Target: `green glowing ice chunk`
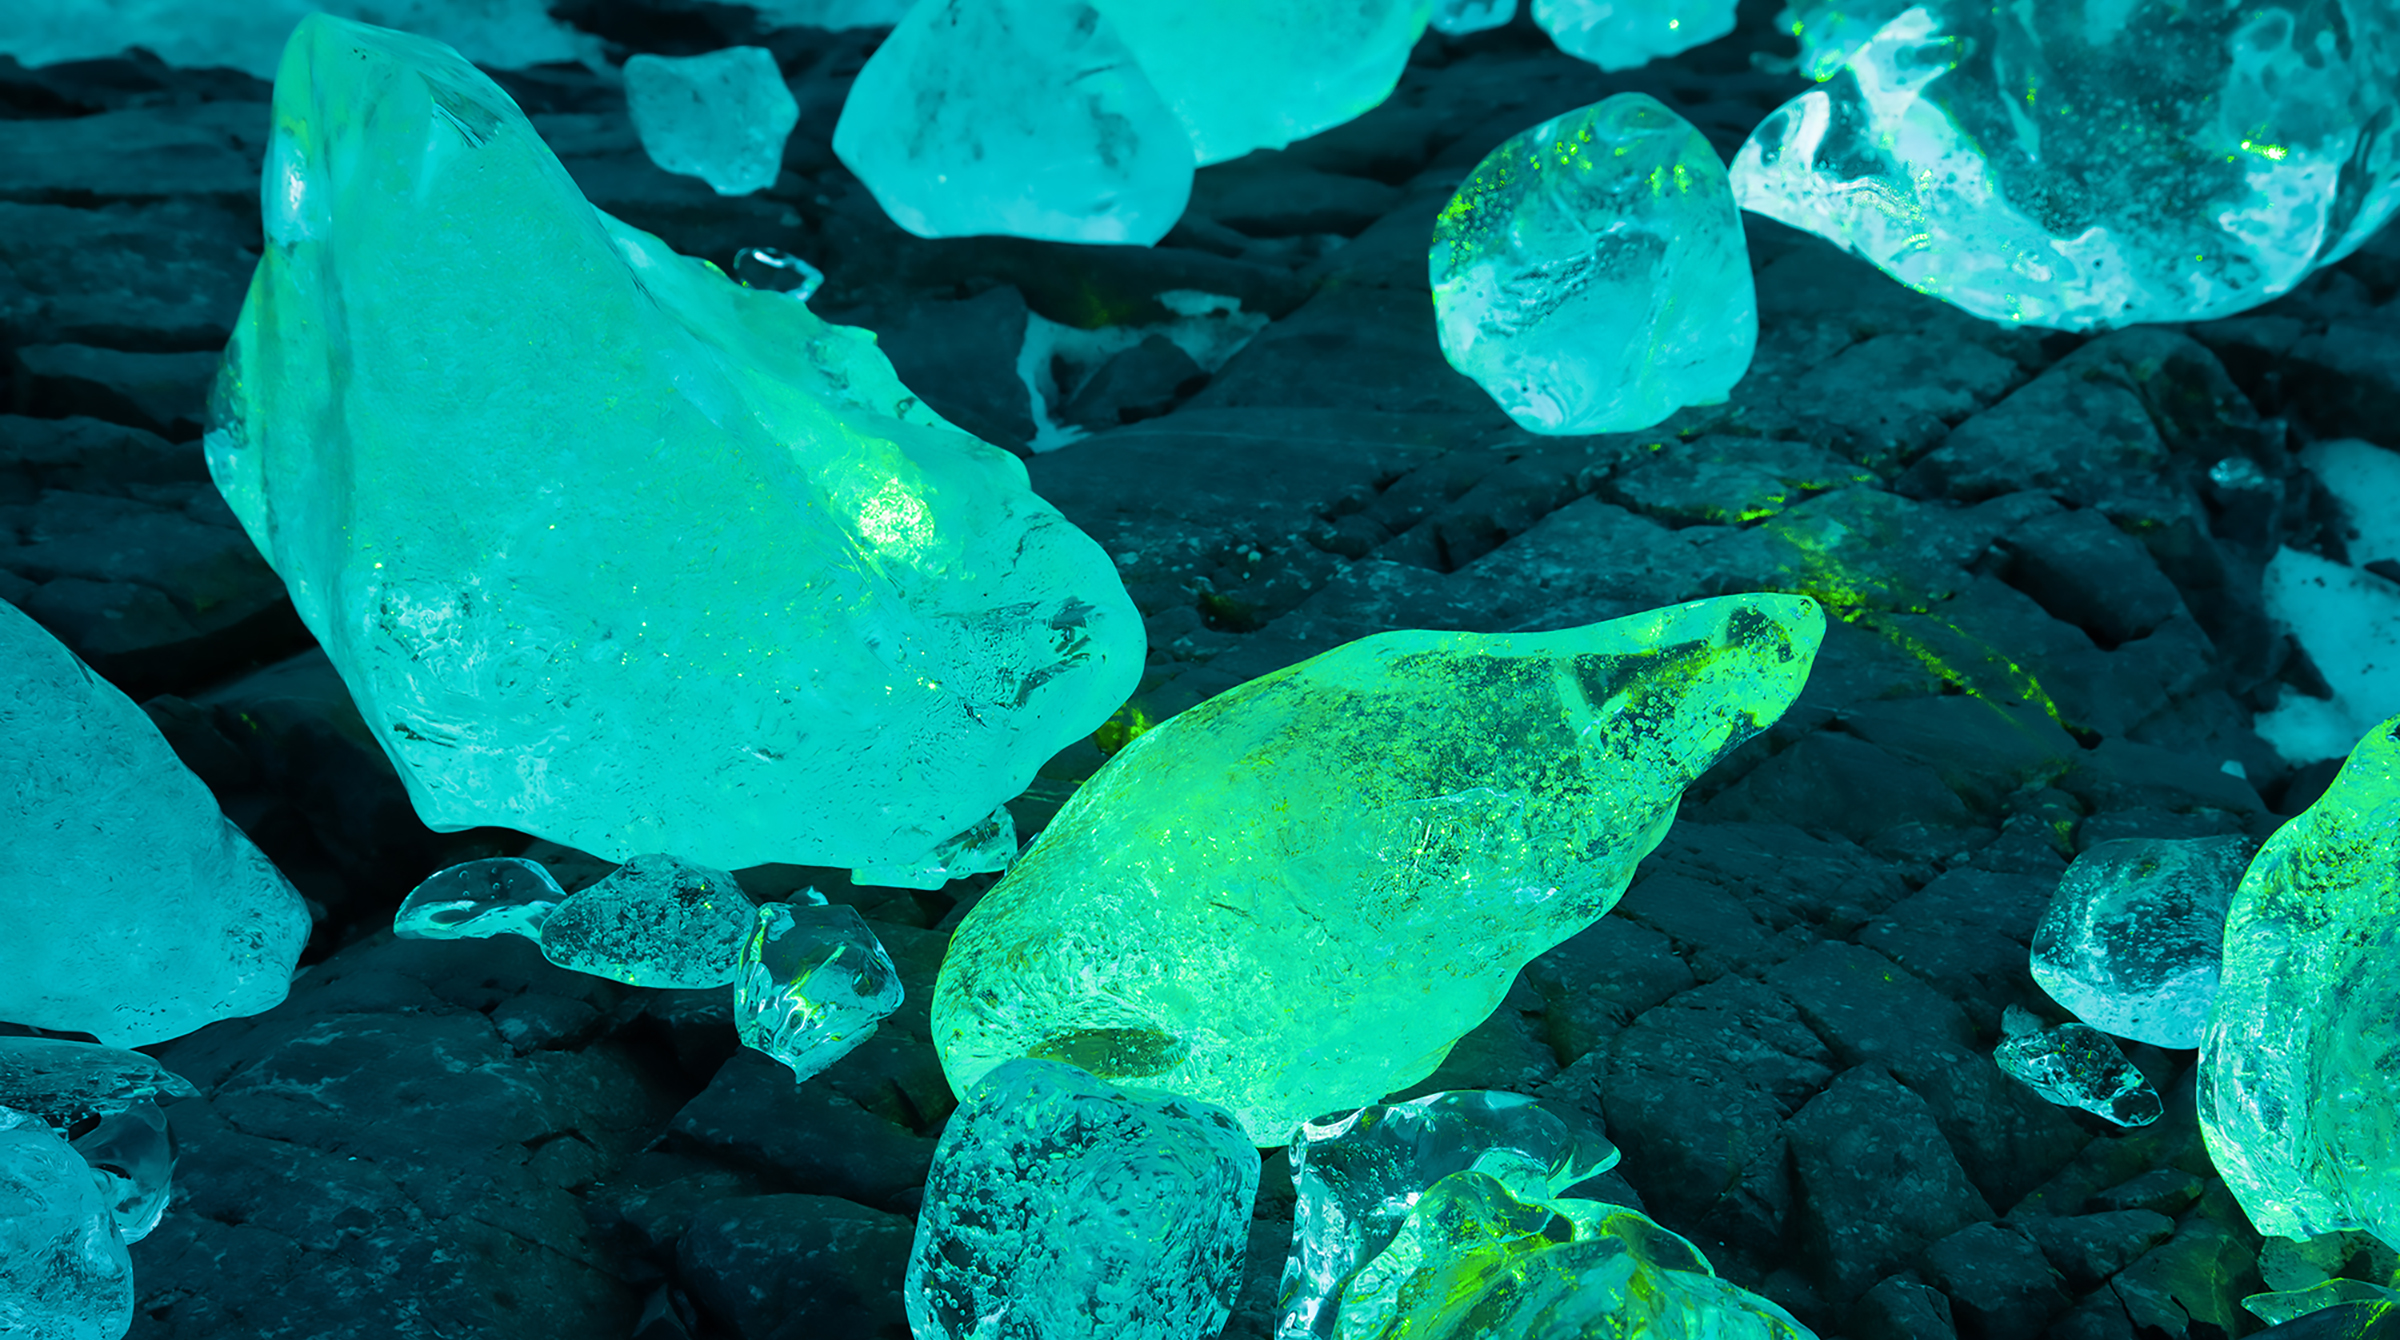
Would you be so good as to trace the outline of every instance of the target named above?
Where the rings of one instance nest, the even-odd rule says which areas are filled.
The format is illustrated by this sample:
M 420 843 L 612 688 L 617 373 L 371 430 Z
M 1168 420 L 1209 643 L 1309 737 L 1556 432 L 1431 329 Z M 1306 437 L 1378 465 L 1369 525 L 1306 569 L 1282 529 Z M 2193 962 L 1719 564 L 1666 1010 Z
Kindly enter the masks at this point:
M 735 977 L 734 1022 L 741 1041 L 787 1065 L 801 1082 L 819 1073 L 872 1035 L 880 1022 L 898 1008 L 905 997 L 896 966 L 858 912 L 851 907 L 828 905 L 811 890 L 812 903 L 762 905 L 741 950 Z
M 983 820 L 945 842 L 926 857 L 913 863 L 863 867 L 853 870 L 853 882 L 864 885 L 937 890 L 950 880 L 970 875 L 1005 870 L 1017 855 L 1018 843 L 1013 814 L 1003 805 Z
M 491 858 L 456 864 L 435 872 L 411 891 L 393 918 L 396 937 L 433 939 L 486 938 L 501 934 L 515 934 L 538 940 L 544 922 L 567 895 L 543 866 L 521 858 Z
M 915 862 L 1022 791 L 1042 762 L 1104 721 L 1133 688 L 1142 664 L 1142 626 L 1105 552 L 1032 494 L 1018 459 L 946 425 L 897 381 L 867 332 L 827 324 L 781 293 L 751 289 L 592 208 L 504 92 L 445 47 L 317 14 L 295 29 L 277 84 L 262 203 L 268 243 L 228 352 L 207 459 L 229 505 L 277 569 L 433 828 L 502 824 L 612 859 L 665 850 L 725 870 L 776 862 L 847 867 Z
M 772 186 L 781 168 L 785 143 L 797 122 L 798 108 L 771 53 L 760 47 L 741 46 L 683 58 L 638 54 L 628 57 L 623 68 L 628 109 L 646 153 L 664 171 L 702 178 L 720 195 L 741 196 Z
M 1649 96 L 1628 92 L 1552 119 L 1508 140 L 1481 162 L 1437 219 L 1429 260 L 1440 342 L 1449 363 L 1479 383 L 1520 426 L 1534 432 L 1570 434 L 1636 430 L 1654 425 L 1682 406 L 1722 402 L 1750 365 L 1757 335 L 1756 303 L 1744 236 L 1725 170 L 1709 143 L 1687 123 Z
M 2302 1290 L 2253 1294 L 2242 1298 L 2243 1307 L 2270 1325 L 2279 1325 L 2303 1316 L 2346 1303 L 2380 1304 L 2400 1312 L 2400 1290 L 2359 1280 L 2333 1279 Z
M 730 874 L 667 855 L 654 854 L 635 857 L 603 879 L 565 898 L 541 924 L 537 939 L 544 957 L 558 966 L 641 987 L 696 989 L 725 985 L 736 980 L 736 966 L 755 919 L 755 906 Z
M 1105 14 L 1084 0 L 924 0 L 902 20 L 858 74 L 834 131 L 833 148 L 899 226 L 924 237 L 1002 234 L 1083 243 L 1153 244 L 1173 226 L 1188 200 L 1195 168 L 1191 140 Z
M 1277 1335 L 1282 1340 L 1332 1336 L 1341 1313 L 1342 1294 L 1359 1268 L 1389 1246 L 1423 1191 L 1452 1173 L 1474 1169 L 1554 1194 L 1615 1165 L 1619 1153 L 1604 1140 L 1575 1137 L 1560 1120 L 1521 1095 L 1482 1091 L 1436 1093 L 1404 1103 L 1373 1105 L 1336 1119 L 1303 1123 L 1295 1132 L 1288 1156 L 1297 1195 L 1293 1240 L 1282 1278 Z
M 0 1333 L 37 1340 L 118 1340 L 130 1328 L 133 1297 L 131 1260 L 94 1172 L 61 1135 L 40 1119 L 0 1105 Z
M 157 1098 L 180 1099 L 199 1093 L 191 1083 L 140 1052 L 44 1037 L 0 1037 L 0 1105 L 43 1118 L 61 1130 L 86 1118 L 107 1117 L 126 1110 L 135 1104 Z
M 1723 37 L 1734 29 L 1736 0 L 1532 0 L 1533 17 L 1563 51 L 1610 71 L 1630 69 Z
M 1445 34 L 1456 36 L 1506 26 L 1517 13 L 1517 0 L 1435 0 L 1429 23 L 1430 28 Z
M 2192 5 L 2180 0 L 2133 0 L 2093 5 L 1816 0 L 1796 6 L 1805 66 L 1826 80 L 1765 118 L 1734 159 L 1733 182 L 1741 206 L 1833 240 L 1909 285 L 1993 321 L 2078 329 L 2223 317 L 2269 300 L 2363 244 L 2400 205 L 2400 139 L 2389 132 L 2400 105 L 2400 10 L 2381 0 Z
M 1672 821 L 1682 789 L 1728 750 L 1773 722 L 1801 690 L 1825 624 L 1807 597 L 1750 595 L 1702 601 L 1561 632 L 1495 635 L 1409 631 L 1371 636 L 1240 686 L 1140 734 L 1082 787 L 952 936 L 932 1002 L 933 1035 L 953 1087 L 963 1092 L 1008 1058 L 1042 1055 L 1230 1108 L 1262 1147 L 1284 1144 L 1300 1121 L 1376 1101 L 1432 1073 L 1454 1042 L 1493 1011 L 1522 964 L 1604 915 Z
M 2083 1022 L 2110 1034 L 2173 1049 L 2196 1048 L 2217 988 L 2226 909 L 2255 849 L 2249 838 L 2233 835 L 2187 840 L 2130 839 L 2097 843 L 2069 865 L 2035 934 L 2031 954 L 2032 977 L 2049 995 Z
M 1066 1064 L 1019 1060 L 991 1071 L 948 1121 L 928 1175 L 903 1297 L 916 1340 L 1196 1340 L 1222 1331 L 1241 1278 L 1261 1159 L 1229 1114 L 1207 1103 L 1123 1093 Z
M 2242 881 L 2227 917 L 2221 985 L 2200 1046 L 2199 1117 L 2211 1160 L 2262 1233 L 2297 1238 L 2358 1228 L 2400 1246 L 2400 842 L 2400 718 L 2385 721 L 2360 741 L 2323 797 L 2269 838 Z
M 1994 1061 L 2003 1072 L 2029 1086 L 2047 1101 L 2092 1112 L 2122 1127 L 2149 1125 L 2163 1113 L 2163 1105 L 2155 1089 L 2106 1034 L 2076 1021 L 2045 1029 L 2033 1013 L 2012 1004 L 2004 1013 L 2003 1028 L 2006 1036 L 1995 1052 Z

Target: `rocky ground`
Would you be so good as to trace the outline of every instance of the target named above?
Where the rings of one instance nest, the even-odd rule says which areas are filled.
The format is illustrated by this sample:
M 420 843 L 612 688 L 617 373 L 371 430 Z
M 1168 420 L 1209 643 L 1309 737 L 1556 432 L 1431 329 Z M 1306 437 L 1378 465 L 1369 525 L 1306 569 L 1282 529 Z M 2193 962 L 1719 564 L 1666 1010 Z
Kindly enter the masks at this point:
M 2260 605 L 2260 568 L 2281 544 L 2341 556 L 2339 522 L 2296 456 L 2315 437 L 2358 435 L 2400 448 L 2400 241 L 2383 241 L 2269 307 L 2232 321 L 2086 337 L 1993 327 L 1902 288 L 1815 238 L 1752 220 L 1762 330 L 1756 363 L 1731 400 L 1637 435 L 1542 439 L 1520 432 L 1437 352 L 1423 261 L 1431 216 L 1487 149 L 1540 118 L 1631 88 L 1680 110 L 1725 154 L 1800 82 L 1779 70 L 1767 5 L 1725 42 L 1619 77 L 1560 56 L 1530 27 L 1424 44 L 1385 107 L 1307 143 L 1203 170 L 1188 219 L 1156 250 L 915 239 L 896 230 L 828 149 L 834 115 L 875 34 L 750 33 L 738 8 L 578 12 L 618 49 L 684 54 L 761 39 L 791 76 L 803 116 L 774 189 L 737 200 L 656 170 L 638 149 L 617 88 L 578 67 L 500 74 L 596 204 L 725 266 L 740 246 L 780 246 L 825 268 L 819 311 L 878 331 L 904 378 L 942 412 L 994 441 L 1023 446 L 1038 430 L 1016 363 L 1032 318 L 1078 328 L 1165 322 L 1164 291 L 1224 294 L 1272 323 L 1212 375 L 1150 343 L 1089 372 L 1062 358 L 1061 415 L 1099 431 L 1027 461 L 1036 488 L 1109 549 L 1150 626 L 1150 673 L 1120 721 L 1053 762 L 1016 810 L 1030 833 L 1129 729 L 1356 636 L 1390 628 L 1543 629 L 1731 590 L 1807 591 L 1837 616 L 1801 704 L 1701 782 L 1614 915 L 1527 966 L 1505 1006 L 1425 1086 L 1535 1093 L 1624 1149 L 1601 1188 L 1698 1241 L 1725 1275 L 1849 1340 L 2103 1340 L 2248 1334 L 2263 1244 L 2212 1169 L 2194 1124 L 2194 1054 L 2136 1048 L 2168 1116 L 2130 1133 L 2039 1100 L 1989 1061 L 2007 1004 L 2063 1017 L 2027 977 L 2027 939 L 2065 862 L 2103 838 L 2268 832 L 2324 789 L 2331 767 L 2290 768 L 2251 731 L 2254 713 L 2323 684 Z M 207 482 L 197 441 L 206 388 L 260 245 L 256 193 L 269 87 L 234 72 L 173 70 L 141 57 L 25 71 L 0 61 L 0 323 L 11 417 L 0 417 L 0 589 L 132 696 L 313 903 L 310 965 L 283 1006 L 152 1050 L 204 1091 L 171 1110 L 184 1155 L 168 1220 L 135 1250 L 138 1340 L 238 1337 L 905 1337 L 899 1281 L 930 1153 L 953 1103 L 926 1038 L 926 1004 L 948 931 L 989 880 L 909 894 L 789 866 L 742 872 L 762 897 L 810 883 L 863 910 L 903 966 L 910 1002 L 869 1045 L 805 1088 L 733 1039 L 726 993 L 634 990 L 552 968 L 522 942 L 394 942 L 389 915 L 416 879 L 459 858 L 526 852 L 578 888 L 606 867 L 505 830 L 428 833 L 270 573 Z M 1266 1336 L 1293 1200 L 1282 1156 L 1269 1157 L 1233 1337 Z

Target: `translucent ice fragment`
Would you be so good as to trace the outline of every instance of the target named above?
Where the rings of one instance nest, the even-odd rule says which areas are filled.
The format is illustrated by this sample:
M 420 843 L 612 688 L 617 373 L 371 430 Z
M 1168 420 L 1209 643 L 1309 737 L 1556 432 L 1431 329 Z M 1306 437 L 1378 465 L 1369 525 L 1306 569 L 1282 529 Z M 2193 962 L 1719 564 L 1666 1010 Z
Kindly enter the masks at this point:
M 880 1022 L 900 1006 L 904 994 L 898 971 L 885 949 L 853 907 L 829 905 L 819 899 L 812 903 L 761 905 L 740 954 L 735 980 L 734 1021 L 742 1042 L 783 1062 L 801 1082 L 819 1073 L 872 1035 Z
M 198 1090 L 188 1081 L 139 1052 L 65 1040 L 29 1037 L 0 1038 L 0 1105 L 41 1118 L 62 1129 L 87 1118 L 112 1116 L 153 1098 L 178 1099 L 197 1095 Z
M 2196 1048 L 2218 983 L 2225 913 L 2255 848 L 2248 838 L 2232 835 L 2188 840 L 2116 840 L 2096 844 L 2069 865 L 2035 934 L 2031 954 L 2031 975 L 2051 997 L 2085 1023 L 2110 1034 L 2173 1049 Z
M 128 1244 L 141 1240 L 154 1229 L 166 1209 L 178 1150 L 165 1116 L 153 1102 L 144 1099 L 102 1119 L 93 1129 L 72 1139 L 72 1146 L 101 1180 L 103 1192 L 121 1239 Z
M 172 4 L 128 3 L 124 0 L 14 0 L 0 7 L 0 50 L 29 66 L 117 56 L 136 46 L 178 67 L 232 66 L 264 79 L 275 76 L 278 57 L 294 24 L 313 11 L 370 19 L 455 47 L 469 60 L 489 68 L 516 69 L 547 63 L 601 60 L 601 41 L 550 15 L 545 0 L 182 0 Z M 781 0 L 781 3 L 865 7 L 899 0 Z
M 2302 763 L 2345 757 L 2370 729 L 2400 705 L 2400 589 L 2384 577 L 2301 550 L 2282 548 L 2267 566 L 2261 587 L 2268 613 L 2292 632 L 2333 693 L 2328 700 L 2288 691 L 2273 710 L 2258 715 L 2256 731 L 2288 761 Z
M 1563 51 L 1610 71 L 1634 68 L 1725 36 L 1734 29 L 1736 0 L 1531 0 L 1534 19 Z
M 786 141 L 797 122 L 798 109 L 772 54 L 762 47 L 740 46 L 680 59 L 639 53 L 628 58 L 623 69 L 628 107 L 639 138 L 651 160 L 666 172 L 702 178 L 720 195 L 739 196 L 772 186 L 780 171 Z
M 1649 428 L 1682 406 L 1721 402 L 1748 368 L 1757 338 L 1756 302 L 1742 227 L 1723 166 L 1708 142 L 1684 120 L 1647 95 L 1628 92 L 1546 121 L 1502 144 L 1481 162 L 1437 219 L 1429 261 L 1441 347 L 1452 366 L 1477 381 L 1522 428 L 1541 433 L 1581 434 Z
M 394 917 L 394 934 L 400 938 L 485 938 L 510 933 L 537 940 L 544 922 L 567 895 L 543 866 L 521 858 L 491 858 L 456 864 L 435 872 L 411 891 Z
M 1608 1142 L 1579 1139 L 1560 1120 L 1522 1095 L 1482 1090 L 1436 1093 L 1402 1103 L 1370 1106 L 1338 1118 L 1302 1123 L 1289 1148 L 1291 1174 L 1297 1191 L 1292 1248 L 1283 1272 L 1276 1335 L 1282 1340 L 1334 1336 L 1344 1290 L 1360 1267 L 1388 1247 L 1423 1191 L 1453 1173 L 1475 1168 L 1552 1195 L 1615 1165 L 1619 1154 Z
M 2074 329 L 2222 318 L 2275 297 L 2362 244 L 2400 205 L 2400 140 L 2389 129 L 2400 104 L 2400 10 L 2381 0 L 2192 5 L 2183 0 L 1993 5 L 1980 0 L 1931 0 L 1913 5 L 1859 5 L 1883 24 L 1862 38 L 1860 22 L 1838 23 L 1807 53 L 1810 69 L 1830 76 L 1763 120 L 1735 158 L 1732 176 L 1741 206 L 1831 239 L 1913 287 L 1995 321 Z M 1803 5 L 1804 41 L 1815 13 L 1852 5 Z
M 1017 854 L 1018 844 L 1013 814 L 1003 805 L 982 821 L 940 845 L 924 859 L 913 863 L 863 867 L 853 870 L 854 882 L 866 885 L 936 890 L 951 880 L 974 874 L 1004 871 Z
M 755 918 L 755 906 L 730 874 L 659 853 L 635 857 L 601 880 L 567 897 L 541 924 L 537 940 L 544 956 L 555 965 L 641 987 L 695 989 L 721 986 L 736 980 L 737 964 Z
M 38 1118 L 0 1106 L 0 1333 L 50 1340 L 119 1340 L 131 1326 L 132 1273 L 129 1255 L 94 1172 L 63 1137 Z
M 144 713 L 15 607 L 0 602 L 0 866 L 0 1018 L 50 1030 L 90 1033 L 112 1046 L 139 1046 L 180 1036 L 215 1020 L 261 1012 L 282 1001 L 311 924 L 301 896 L 220 809 L 206 786 L 183 765 Z
M 924 0 L 896 27 L 856 78 L 833 135 L 833 148 L 901 228 L 925 237 L 997 234 L 1086 243 L 1153 244 L 1173 226 L 1188 201 L 1194 165 L 1191 140 L 1108 19 L 1087 0 Z
M 2299 1290 L 2253 1294 L 2242 1298 L 2243 1307 L 2273 1327 L 2300 1317 L 2345 1303 L 2383 1304 L 2392 1313 L 2400 1313 L 2400 1290 L 2360 1280 L 2340 1278 Z
M 1071 1065 L 1019 1060 L 990 1072 L 968 1094 L 942 1134 L 927 1181 L 905 1285 L 905 1308 L 917 1340 L 1023 1337 L 1044 1340 L 1183 1340 L 1216 1335 L 1225 1325 L 1240 1280 L 1261 1160 L 1230 1115 L 1217 1106 L 1176 1097 L 1143 1097 L 1118 1091 Z
M 1696 602 L 1566 631 L 1505 635 L 1404 631 L 1368 637 L 1229 690 L 1140 734 L 1085 784 L 956 930 L 943 960 L 930 1013 L 934 1039 L 954 1089 L 970 1090 L 991 1067 L 1019 1055 L 1068 1060 L 1102 1077 L 1229 1107 L 1260 1146 L 1283 1145 L 1300 1122 L 1378 1100 L 1431 1074 L 1454 1043 L 1491 1013 L 1524 963 L 1604 915 L 1672 821 L 1682 789 L 1731 748 L 1775 721 L 1801 690 L 1824 629 L 1822 610 L 1806 597 L 1757 594 Z
M 781 862 L 847 867 L 917 861 L 1024 789 L 1042 762 L 1104 721 L 1132 690 L 1142 662 L 1142 627 L 1106 553 L 1030 492 L 1022 463 L 942 422 L 898 382 L 867 332 L 827 324 L 781 294 L 750 289 L 591 208 L 507 94 L 449 50 L 406 35 L 314 15 L 296 28 L 279 75 L 262 201 L 268 242 L 229 350 L 206 455 L 230 507 L 279 573 L 433 828 L 502 824 L 612 859 L 665 850 L 721 870 Z
M 2149 1125 L 2163 1113 L 2163 1105 L 2155 1089 L 2106 1034 L 2076 1021 L 2045 1029 L 2036 1016 L 2021 1007 L 2010 1005 L 2003 1015 L 2004 1038 L 1993 1059 L 2004 1073 L 2028 1085 L 2049 1102 L 2089 1111 L 2123 1127 Z
M 785 294 L 804 304 L 824 283 L 824 273 L 803 259 L 778 248 L 742 248 L 736 253 L 733 277 L 746 287 Z
M 2261 1233 L 2298 1238 L 2358 1228 L 2400 1246 L 2400 938 L 2400 764 L 2400 717 L 2369 731 L 2319 801 L 2270 837 L 2246 873 L 2227 916 L 2221 986 L 2200 1049 L 2199 1116 L 2210 1157 Z
M 1518 0 L 1435 0 L 1429 26 L 1443 33 L 1454 36 L 1506 26 L 1516 15 Z

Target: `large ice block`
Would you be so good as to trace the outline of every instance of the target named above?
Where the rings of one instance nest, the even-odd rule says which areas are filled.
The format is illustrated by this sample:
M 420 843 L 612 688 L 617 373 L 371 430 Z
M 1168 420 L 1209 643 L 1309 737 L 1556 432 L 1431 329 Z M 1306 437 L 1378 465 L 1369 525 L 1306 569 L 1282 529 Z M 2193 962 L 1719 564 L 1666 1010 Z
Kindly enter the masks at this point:
M 771 52 L 759 47 L 739 46 L 681 59 L 639 53 L 628 58 L 623 69 L 629 113 L 646 154 L 664 171 L 701 178 L 721 195 L 744 195 L 772 186 L 780 170 L 786 141 L 797 123 L 798 109 Z
M 2226 909 L 2255 849 L 2248 837 L 2229 835 L 2196 839 L 2128 839 L 2098 843 L 2077 857 L 2064 873 L 2033 939 L 2031 976 L 2051 997 L 2087 1024 L 2111 1034 L 2174 1049 L 2196 1048 L 2217 988 Z

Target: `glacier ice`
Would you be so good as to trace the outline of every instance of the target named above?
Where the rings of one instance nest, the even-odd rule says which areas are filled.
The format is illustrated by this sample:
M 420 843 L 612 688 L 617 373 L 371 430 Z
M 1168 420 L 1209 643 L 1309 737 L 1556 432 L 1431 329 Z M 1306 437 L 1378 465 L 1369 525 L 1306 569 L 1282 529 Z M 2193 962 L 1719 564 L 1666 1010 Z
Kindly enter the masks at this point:
M 396 937 L 432 939 L 487 938 L 504 933 L 538 940 L 543 922 L 567 896 L 543 866 L 520 858 L 490 858 L 456 864 L 434 872 L 409 892 L 393 919 Z
M 1734 30 L 1737 0 L 1532 0 L 1533 19 L 1562 50 L 1608 71 L 1626 70 L 1716 40 Z
M 771 53 L 761 47 L 739 46 L 690 57 L 630 56 L 623 69 L 628 107 L 637 134 L 650 160 L 667 172 L 702 178 L 720 195 L 740 196 L 772 186 L 780 171 L 785 144 L 798 119 L 798 108 Z
M 1506 26 L 1517 13 L 1518 0 L 1435 0 L 1429 22 L 1431 28 L 1444 34 L 1456 36 Z
M 735 977 L 734 1022 L 741 1042 L 787 1065 L 799 1082 L 818 1074 L 874 1034 L 880 1022 L 900 1007 L 904 994 L 898 971 L 886 950 L 853 907 L 830 905 L 810 889 L 808 902 L 762 904 L 740 952 Z
M 131 1260 L 94 1171 L 60 1134 L 38 1119 L 0 1105 L 0 1334 L 25 1335 L 31 1340 L 119 1340 L 131 1325 L 133 1297 Z
M 2133 839 L 2099 842 L 2074 859 L 2062 876 L 2031 946 L 2031 976 L 2049 995 L 2083 1022 L 2106 1033 L 2172 1049 L 2196 1048 L 2218 985 L 2225 913 L 2255 848 L 2247 837 L 2229 835 L 2194 839 Z
M 175 1143 L 155 1099 L 192 1097 L 198 1092 L 193 1085 L 141 1053 L 105 1046 L 37 1037 L 0 1037 L 0 1108 L 42 1121 L 73 1146 L 94 1172 L 123 1243 L 138 1241 L 154 1228 L 165 1208 L 176 1154 Z M 0 1296 L 0 1334 L 6 1334 L 5 1299 Z
M 437 870 L 408 895 L 393 920 L 399 938 L 452 939 L 517 934 L 535 942 L 547 960 L 560 967 L 642 987 L 700 989 L 732 983 L 742 943 L 750 931 L 755 908 L 731 874 L 660 853 L 637 856 L 589 886 L 566 895 L 543 866 L 516 857 L 479 860 Z
M 600 41 L 551 16 L 546 0 L 13 0 L 0 7 L 0 50 L 29 66 L 115 56 L 137 46 L 171 64 L 186 67 L 229 66 L 262 78 L 273 78 L 286 40 L 296 24 L 315 11 L 348 18 L 364 18 L 447 44 L 478 65 L 510 69 L 557 62 L 600 63 L 603 53 Z M 843 4 L 846 0 L 781 0 L 786 4 Z M 847 0 L 865 6 L 878 0 Z
M 2164 1111 L 2159 1095 L 2143 1074 L 2127 1060 L 2111 1037 L 2083 1023 L 2072 1022 L 2045 1028 L 2037 1016 L 2020 1006 L 2010 1005 L 2003 1014 L 2004 1038 L 1993 1055 L 1998 1068 L 2053 1103 L 2091 1112 L 2121 1126 L 2132 1127 L 2153 1123 Z
M 72 1138 L 71 1145 L 97 1176 L 120 1239 L 129 1244 L 143 1239 L 157 1226 L 167 1207 L 178 1149 L 164 1113 L 149 1099 L 133 1101 L 123 1110 L 102 1118 L 92 1129 Z
M 806 303 L 823 284 L 825 276 L 822 271 L 802 258 L 776 248 L 748 247 L 737 251 L 732 277 L 746 287 L 784 294 L 799 302 Z

